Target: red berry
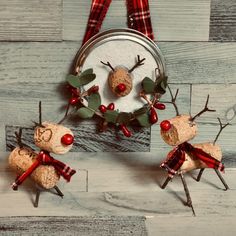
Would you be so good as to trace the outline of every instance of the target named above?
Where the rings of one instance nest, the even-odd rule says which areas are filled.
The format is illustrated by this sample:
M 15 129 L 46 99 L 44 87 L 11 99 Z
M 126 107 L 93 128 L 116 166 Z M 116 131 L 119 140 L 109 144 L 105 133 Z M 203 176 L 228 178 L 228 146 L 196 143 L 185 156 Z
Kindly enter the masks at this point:
M 74 140 L 74 136 L 70 134 L 66 134 L 62 136 L 61 140 L 62 144 L 67 145 L 69 145 L 73 144 Z
M 120 128 L 125 136 L 127 137 L 131 137 L 131 133 L 129 129 L 128 131 L 128 129 L 123 123 L 122 125 L 121 123 Z
M 91 95 L 93 93 L 97 93 L 99 90 L 99 86 L 94 86 L 96 85 L 93 86 L 89 89 L 88 89 L 87 93 L 88 91 L 88 95 Z
M 70 97 L 69 103 L 72 105 L 76 105 L 78 103 L 79 99 L 76 97 L 72 97 L 71 99 Z
M 123 83 L 119 83 L 121 84 L 118 84 L 116 88 L 117 88 L 118 92 L 124 92 L 126 89 L 126 85 Z
M 108 110 L 114 110 L 115 106 L 114 103 L 110 103 L 107 107 Z
M 167 131 L 170 130 L 171 126 L 171 123 L 167 120 L 163 120 L 160 124 L 160 126 L 163 131 Z
M 154 107 L 157 109 L 161 110 L 165 110 L 166 107 L 165 104 L 161 103 L 158 103 L 158 102 L 154 104 Z
M 149 119 L 151 124 L 153 124 L 157 122 L 158 121 L 158 117 L 156 112 L 154 108 L 151 108 L 150 111 L 150 115 Z
M 105 113 L 107 110 L 106 106 L 102 105 L 101 106 L 100 104 L 99 109 L 102 113 Z

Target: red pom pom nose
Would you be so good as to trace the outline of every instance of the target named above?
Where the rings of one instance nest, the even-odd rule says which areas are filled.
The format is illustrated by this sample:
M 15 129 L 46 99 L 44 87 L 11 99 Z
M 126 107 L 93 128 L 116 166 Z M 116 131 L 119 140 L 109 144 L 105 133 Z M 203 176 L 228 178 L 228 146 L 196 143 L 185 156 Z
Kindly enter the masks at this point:
M 170 130 L 171 127 L 171 123 L 167 120 L 165 120 L 161 122 L 160 125 L 160 126 L 163 131 L 166 131 Z
M 74 136 L 70 134 L 66 134 L 62 136 L 61 140 L 62 144 L 67 145 L 69 145 L 73 144 L 74 140 Z

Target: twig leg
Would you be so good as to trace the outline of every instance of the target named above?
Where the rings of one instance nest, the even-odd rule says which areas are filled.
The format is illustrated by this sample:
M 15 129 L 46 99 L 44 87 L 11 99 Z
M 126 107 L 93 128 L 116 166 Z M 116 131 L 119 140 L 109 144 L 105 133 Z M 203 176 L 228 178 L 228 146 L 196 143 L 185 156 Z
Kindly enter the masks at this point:
M 180 174 L 181 178 L 184 188 L 185 193 L 187 198 L 187 204 L 190 208 L 191 206 L 192 211 L 194 216 L 196 216 L 195 213 L 192 203 L 191 197 L 188 189 L 187 184 L 184 177 L 183 173 L 181 172 Z
M 38 206 L 40 194 L 41 193 L 40 189 L 36 187 L 36 196 L 34 204 L 34 207 L 37 208 Z
M 168 177 L 165 181 L 161 187 L 162 189 L 166 189 L 165 188 L 169 182 L 172 178 L 170 177 Z
M 64 195 L 58 187 L 59 186 L 54 186 L 54 188 L 59 196 L 60 196 L 62 199 Z
M 203 167 L 199 172 L 198 176 L 197 177 L 196 181 L 199 182 L 203 173 L 204 169 Z
M 222 176 L 218 169 L 215 169 L 215 171 L 217 175 L 221 181 L 225 188 L 225 192 L 226 191 L 230 188 L 229 187 Z

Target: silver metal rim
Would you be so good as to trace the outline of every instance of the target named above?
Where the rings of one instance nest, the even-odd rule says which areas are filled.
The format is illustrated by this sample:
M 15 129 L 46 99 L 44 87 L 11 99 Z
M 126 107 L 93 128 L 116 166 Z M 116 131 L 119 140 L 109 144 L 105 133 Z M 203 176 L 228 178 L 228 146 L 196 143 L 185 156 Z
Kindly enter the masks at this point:
M 77 53 L 75 57 L 74 64 L 72 70 L 73 75 L 74 74 L 78 74 L 81 70 L 82 72 L 83 65 L 87 57 L 93 50 L 95 48 L 107 42 L 114 40 L 129 40 L 138 43 L 147 49 L 151 54 L 155 60 L 160 71 L 160 75 L 162 76 L 167 75 L 164 57 L 161 52 L 161 51 L 154 41 L 153 41 L 146 36 L 140 32 L 132 29 L 124 28 L 120 28 L 122 29 L 113 29 L 107 30 L 97 34 L 94 36 L 83 45 Z

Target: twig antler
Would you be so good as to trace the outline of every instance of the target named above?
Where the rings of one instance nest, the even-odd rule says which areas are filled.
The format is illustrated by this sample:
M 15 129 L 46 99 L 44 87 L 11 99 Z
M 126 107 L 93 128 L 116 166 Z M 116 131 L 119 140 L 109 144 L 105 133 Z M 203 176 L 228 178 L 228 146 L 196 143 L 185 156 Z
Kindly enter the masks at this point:
M 231 124 L 229 123 L 227 123 L 223 125 L 220 119 L 221 118 L 217 118 L 219 122 L 220 125 L 220 129 L 217 135 L 216 136 L 215 141 L 214 139 L 213 144 L 215 144 L 219 137 L 219 136 L 223 130 L 223 129 L 229 125 Z
M 23 148 L 24 145 L 23 145 L 21 137 L 22 139 L 22 128 L 19 128 L 19 132 L 15 132 L 15 135 L 17 143 L 20 148 Z
M 146 59 L 147 58 L 140 59 L 140 57 L 138 54 L 137 59 L 138 59 L 135 65 L 130 69 L 127 71 L 130 73 L 136 69 L 138 67 L 142 65 L 144 65 L 144 63 L 143 63 Z
M 43 127 L 44 127 L 42 124 L 42 103 L 43 102 L 39 101 L 39 122 L 38 123 L 34 121 L 33 122 L 35 126 L 36 128 L 36 126 Z
M 177 117 L 178 116 L 180 115 L 176 102 L 176 100 L 178 95 L 179 89 L 177 89 L 175 94 L 173 97 L 173 94 L 168 84 L 167 85 L 167 86 L 171 96 L 171 101 L 169 102 L 162 102 L 165 103 L 169 103 L 173 105 L 175 109 Z
M 217 110 L 210 109 L 206 106 L 208 106 L 209 98 L 209 94 L 208 94 L 204 109 L 198 113 L 193 117 L 189 120 L 193 121 L 198 117 L 204 113 L 208 111 L 209 112 L 214 112 Z
M 113 72 L 114 70 L 114 69 L 110 63 L 111 62 L 104 63 L 103 61 L 99 61 L 104 65 L 110 67 Z

